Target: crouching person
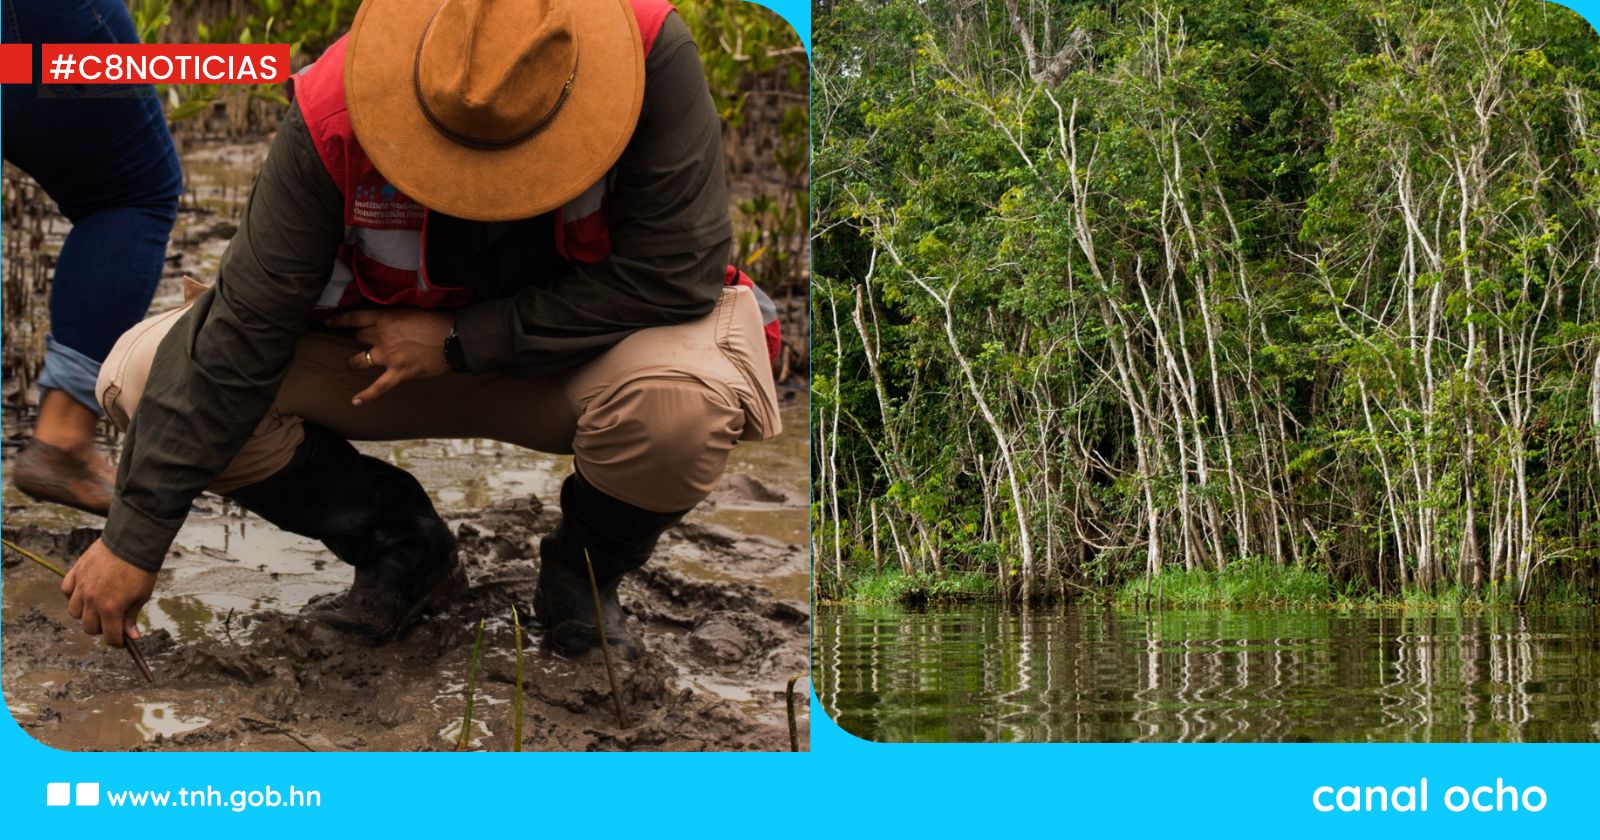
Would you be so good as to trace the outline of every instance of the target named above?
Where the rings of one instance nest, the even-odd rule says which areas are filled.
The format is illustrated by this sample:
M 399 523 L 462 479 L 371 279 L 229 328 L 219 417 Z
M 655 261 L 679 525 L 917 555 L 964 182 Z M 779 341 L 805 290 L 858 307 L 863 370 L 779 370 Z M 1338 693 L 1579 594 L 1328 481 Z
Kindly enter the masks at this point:
M 584 560 L 587 550 L 600 583 L 606 636 L 626 656 L 638 653 L 616 593 L 620 578 L 648 561 L 660 535 L 713 490 L 737 441 L 766 439 L 779 431 L 766 320 L 753 285 L 726 264 L 732 239 L 717 117 L 688 30 L 663 0 L 366 0 L 349 34 L 293 81 L 293 104 L 255 184 L 215 285 L 181 309 L 147 320 L 123 335 L 101 371 L 97 394 L 110 419 L 127 432 L 107 528 L 62 583 L 73 616 L 113 645 L 138 634 L 134 622 L 194 498 L 205 489 L 224 495 L 283 529 L 320 540 L 356 572 L 350 592 L 318 617 L 364 641 L 378 645 L 400 634 L 456 570 L 453 537 L 413 475 L 357 451 L 348 441 L 482 437 L 574 457 L 575 470 L 561 488 L 561 525 L 542 541 L 534 611 L 557 652 L 579 654 L 600 641 Z

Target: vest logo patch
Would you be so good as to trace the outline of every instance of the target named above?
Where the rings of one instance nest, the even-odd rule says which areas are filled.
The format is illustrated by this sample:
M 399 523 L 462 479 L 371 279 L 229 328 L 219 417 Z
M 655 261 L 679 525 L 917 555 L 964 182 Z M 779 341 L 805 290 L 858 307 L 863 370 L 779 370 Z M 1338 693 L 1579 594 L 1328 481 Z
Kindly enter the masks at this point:
M 389 182 L 358 184 L 355 189 L 350 210 L 350 223 L 357 226 L 393 229 L 417 229 L 422 226 L 424 218 L 424 207 L 411 200 Z

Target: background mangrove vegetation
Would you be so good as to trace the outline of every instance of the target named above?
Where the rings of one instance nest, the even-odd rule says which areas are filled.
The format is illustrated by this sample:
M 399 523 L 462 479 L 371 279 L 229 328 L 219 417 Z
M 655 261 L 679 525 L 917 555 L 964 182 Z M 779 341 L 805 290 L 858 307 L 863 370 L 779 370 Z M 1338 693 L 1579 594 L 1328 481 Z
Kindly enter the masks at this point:
M 1600 80 L 1600 39 L 1576 13 L 1540 0 L 821 0 L 814 15 L 813 546 L 819 596 L 850 599 L 973 593 L 1039 600 L 1107 590 L 1177 593 L 1200 582 L 1262 600 L 1372 597 L 1593 600 L 1600 591 Z

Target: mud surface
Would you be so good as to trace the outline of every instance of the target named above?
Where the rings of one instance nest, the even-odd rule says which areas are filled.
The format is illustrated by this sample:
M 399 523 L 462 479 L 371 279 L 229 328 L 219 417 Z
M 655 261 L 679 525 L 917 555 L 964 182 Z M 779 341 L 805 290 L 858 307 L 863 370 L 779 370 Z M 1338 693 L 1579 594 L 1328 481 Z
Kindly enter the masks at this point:
M 54 575 L 6 552 L 0 624 L 0 682 L 12 714 L 31 735 L 49 745 L 67 749 L 452 750 L 461 730 L 468 665 L 478 618 L 487 619 L 469 744 L 476 749 L 510 750 L 515 668 L 511 607 L 529 605 L 537 570 L 538 538 L 554 525 L 557 511 L 544 505 L 564 473 L 564 459 L 507 451 L 477 453 L 489 466 L 472 481 L 441 481 L 434 493 L 459 537 L 466 586 L 441 601 L 402 641 L 376 650 L 352 643 L 301 615 L 348 585 L 352 572 L 314 542 L 289 535 L 213 497 L 203 497 L 181 535 L 141 624 L 148 636 L 141 645 L 158 680 L 146 686 L 125 654 L 93 643 L 67 617 Z M 649 652 L 620 670 L 630 729 L 618 728 L 599 653 L 568 660 L 545 649 L 541 629 L 524 622 L 524 750 L 779 750 L 789 748 L 783 684 L 808 670 L 807 563 L 795 532 L 804 527 L 803 485 L 752 475 L 772 453 L 751 445 L 711 499 L 665 537 L 652 563 L 624 583 L 620 593 Z M 61 564 L 76 556 L 99 533 L 93 517 L 28 501 L 6 488 L 6 537 Z M 501 447 L 487 442 L 430 442 L 387 453 L 428 480 L 460 464 L 452 449 Z M 804 748 L 808 723 L 804 698 L 797 704 Z M 803 435 L 803 417 L 790 408 L 791 428 Z M 485 494 L 497 498 L 480 507 L 472 501 Z
M 511 608 L 530 604 L 537 569 L 538 539 L 555 524 L 554 499 L 571 461 L 488 441 L 415 441 L 358 446 L 417 474 L 458 534 L 466 585 L 437 604 L 402 641 L 375 650 L 355 644 L 304 617 L 306 610 L 346 589 L 353 573 L 315 542 L 289 535 L 209 494 L 197 502 L 140 621 L 155 685 L 145 684 L 124 652 L 99 646 L 71 623 L 52 574 L 6 551 L 0 582 L 0 686 L 13 717 L 38 741 L 63 749 L 298 750 L 450 750 L 461 734 L 469 662 L 478 619 L 487 619 L 469 741 L 471 749 L 511 750 L 515 665 Z M 524 618 L 524 750 L 785 750 L 790 748 L 783 687 L 790 676 L 808 673 L 806 404 L 804 383 L 783 385 L 785 433 L 773 441 L 738 446 L 719 490 L 665 537 L 651 564 L 622 584 L 621 597 L 649 652 L 619 670 L 631 728 L 619 728 L 600 655 L 567 660 L 544 648 L 542 630 Z M 180 303 L 182 273 L 212 278 L 265 143 L 207 146 L 183 152 L 190 183 L 154 312 Z M 97 536 L 99 518 L 30 501 L 4 482 L 5 536 L 64 566 Z M 3 469 L 30 430 L 29 385 L 7 373 Z M 63 228 L 47 207 L 39 227 L 48 253 Z M 804 679 L 797 705 L 802 749 L 809 743 Z M 107 438 L 103 449 L 115 458 L 117 441 Z

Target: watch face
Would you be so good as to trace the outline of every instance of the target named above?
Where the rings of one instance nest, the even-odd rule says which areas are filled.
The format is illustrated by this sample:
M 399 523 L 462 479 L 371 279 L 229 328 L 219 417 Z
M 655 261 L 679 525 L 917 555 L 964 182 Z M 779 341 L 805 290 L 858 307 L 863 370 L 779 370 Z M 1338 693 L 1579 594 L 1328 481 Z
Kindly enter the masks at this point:
M 466 368 L 465 361 L 458 334 L 453 329 L 444 342 L 444 354 L 448 367 L 457 372 L 465 372 Z

